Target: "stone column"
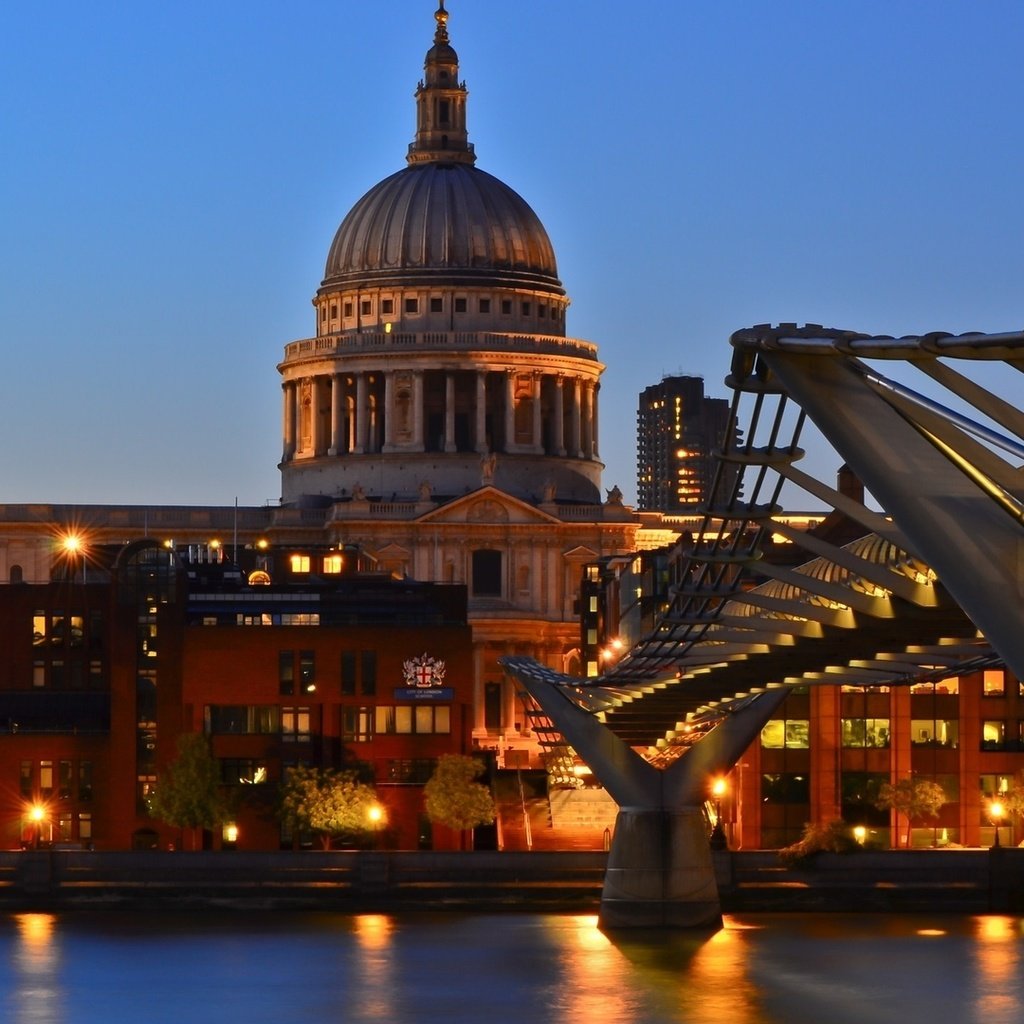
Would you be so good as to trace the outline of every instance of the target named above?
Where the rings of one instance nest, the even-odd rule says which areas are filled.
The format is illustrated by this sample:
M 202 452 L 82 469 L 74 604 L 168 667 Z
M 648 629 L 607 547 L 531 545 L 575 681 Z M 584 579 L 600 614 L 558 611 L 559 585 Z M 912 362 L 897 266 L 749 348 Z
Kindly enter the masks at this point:
M 311 438 L 311 454 L 315 457 L 323 454 L 324 449 L 323 424 L 321 409 L 323 394 L 324 376 L 317 375 L 312 378 L 310 392 Z
M 581 420 L 582 407 L 581 379 L 576 376 L 573 380 L 573 390 L 571 416 L 571 434 L 569 448 L 576 458 L 583 458 Z
M 288 461 L 294 457 L 296 448 L 296 424 L 297 420 L 296 403 L 296 384 L 291 381 L 282 382 L 283 400 L 283 452 L 282 461 Z
M 505 429 L 504 449 L 506 452 L 514 450 L 515 443 L 515 377 L 513 371 L 507 370 L 505 374 L 505 413 L 504 417 Z
M 424 371 L 415 369 L 412 374 L 412 388 L 411 413 L 413 421 L 412 426 L 412 444 L 415 451 L 421 452 L 425 451 L 424 436 Z
M 366 451 L 368 432 L 368 407 L 367 378 L 365 373 L 357 373 L 356 379 L 355 428 L 355 435 L 352 450 L 353 454 L 361 454 Z
M 539 372 L 534 374 L 533 383 L 532 437 L 534 453 L 542 455 L 544 451 L 542 431 L 542 387 L 543 375 Z
M 455 438 L 455 408 L 456 394 L 454 373 L 448 372 L 445 376 L 445 387 L 444 452 L 453 454 L 457 449 Z
M 599 439 L 597 428 L 597 394 L 601 389 L 601 385 L 596 381 L 594 381 L 594 389 L 591 393 L 591 426 L 590 430 L 591 442 L 591 456 L 596 459 L 601 459 Z
M 482 370 L 477 372 L 476 381 L 475 433 L 475 445 L 477 453 L 483 453 L 487 451 L 488 447 L 486 436 L 486 383 L 487 371 Z
M 394 372 L 387 369 L 384 373 L 384 400 L 383 407 L 384 425 L 383 452 L 392 452 L 394 447 L 393 438 L 394 410 Z
M 336 456 L 342 452 L 342 440 L 344 417 L 342 376 L 336 373 L 331 376 L 331 408 L 330 441 L 327 454 L 331 456 Z
M 555 454 L 562 457 L 566 456 L 564 429 L 564 392 L 565 378 L 560 373 L 555 380 L 555 401 L 554 424 L 555 428 L 554 445 Z
M 593 446 L 592 427 L 592 382 L 588 380 L 582 383 L 581 404 L 581 443 L 580 447 L 582 457 L 588 459 L 592 457 Z

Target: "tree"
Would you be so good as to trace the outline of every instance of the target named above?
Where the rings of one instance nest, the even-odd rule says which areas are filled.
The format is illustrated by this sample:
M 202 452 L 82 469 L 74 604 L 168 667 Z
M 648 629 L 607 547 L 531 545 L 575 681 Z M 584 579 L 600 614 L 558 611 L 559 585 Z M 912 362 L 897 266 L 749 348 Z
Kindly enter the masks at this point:
M 221 790 L 218 765 L 210 750 L 207 738 L 198 732 L 180 735 L 177 744 L 177 755 L 158 779 L 155 790 L 149 800 L 149 810 L 154 817 L 181 829 L 213 829 L 223 824 L 230 816 L 230 810 Z
M 886 782 L 880 787 L 876 805 L 879 809 L 895 811 L 896 815 L 907 819 L 907 839 L 906 846 L 910 847 L 911 837 L 911 825 L 914 820 L 937 817 L 939 809 L 947 802 L 945 792 L 939 784 L 930 780 L 915 780 L 908 778 L 899 780 L 895 785 Z M 897 845 L 899 845 L 899 834 L 897 830 Z
M 281 818 L 295 830 L 319 833 L 324 850 L 330 850 L 333 836 L 355 837 L 374 829 L 380 808 L 374 788 L 360 780 L 358 771 L 327 769 L 299 766 L 290 770 L 281 790 Z
M 476 780 L 482 776 L 486 768 L 478 759 L 464 755 L 443 755 L 439 760 L 435 770 L 424 789 L 426 813 L 431 822 L 441 824 L 458 831 L 465 831 L 494 821 L 496 814 L 494 800 L 488 788 Z

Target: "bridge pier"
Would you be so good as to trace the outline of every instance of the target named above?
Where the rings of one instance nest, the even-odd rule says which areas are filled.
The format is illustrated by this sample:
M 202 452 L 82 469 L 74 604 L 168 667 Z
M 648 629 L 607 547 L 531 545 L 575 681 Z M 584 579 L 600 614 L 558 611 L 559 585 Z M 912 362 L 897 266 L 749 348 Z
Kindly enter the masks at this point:
M 664 769 L 656 768 L 589 711 L 573 701 L 571 694 L 580 684 L 528 658 L 505 657 L 501 664 L 527 691 L 620 807 L 608 862 L 599 917 L 601 926 L 608 929 L 644 928 L 715 929 L 721 926 L 720 904 L 703 805 L 708 798 L 711 779 L 730 770 L 789 692 L 784 686 L 736 702 L 715 726 Z
M 621 808 L 618 814 L 603 887 L 599 917 L 599 926 L 611 930 L 633 928 L 719 929 L 722 923 L 720 903 L 703 812 L 699 807 L 688 807 L 673 811 L 638 808 Z

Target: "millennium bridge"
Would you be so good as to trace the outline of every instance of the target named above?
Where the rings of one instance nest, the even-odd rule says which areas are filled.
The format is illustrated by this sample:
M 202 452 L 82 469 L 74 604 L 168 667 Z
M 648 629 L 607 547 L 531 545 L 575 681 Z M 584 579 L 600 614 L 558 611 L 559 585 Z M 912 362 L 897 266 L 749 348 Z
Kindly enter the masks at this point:
M 1024 366 L 1024 333 L 876 337 L 814 326 L 751 327 L 733 334 L 731 422 L 701 527 L 680 553 L 683 565 L 664 617 L 619 663 L 595 681 L 566 676 L 526 658 L 507 657 L 503 665 L 620 806 L 602 894 L 600 918 L 603 927 L 716 928 L 722 920 L 703 806 L 709 777 L 729 771 L 794 686 L 841 683 L 898 686 L 999 664 L 1024 679 L 1024 414 L 1011 396 Z M 801 437 L 813 427 L 820 431 L 881 507 L 876 511 L 801 471 Z M 792 487 L 823 501 L 863 531 L 852 543 L 838 544 L 787 525 L 780 502 Z M 777 533 L 806 550 L 808 561 L 798 566 L 776 565 L 763 556 Z

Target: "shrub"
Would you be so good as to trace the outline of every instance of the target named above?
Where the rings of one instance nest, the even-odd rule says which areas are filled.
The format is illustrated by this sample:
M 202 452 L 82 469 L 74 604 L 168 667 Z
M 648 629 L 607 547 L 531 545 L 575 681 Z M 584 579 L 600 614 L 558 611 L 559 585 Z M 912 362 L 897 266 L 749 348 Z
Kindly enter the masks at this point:
M 820 852 L 851 853 L 860 848 L 853 836 L 849 825 L 841 819 L 834 819 L 826 822 L 806 824 L 801 839 L 792 845 L 779 850 L 779 857 L 787 867 L 798 867 Z

